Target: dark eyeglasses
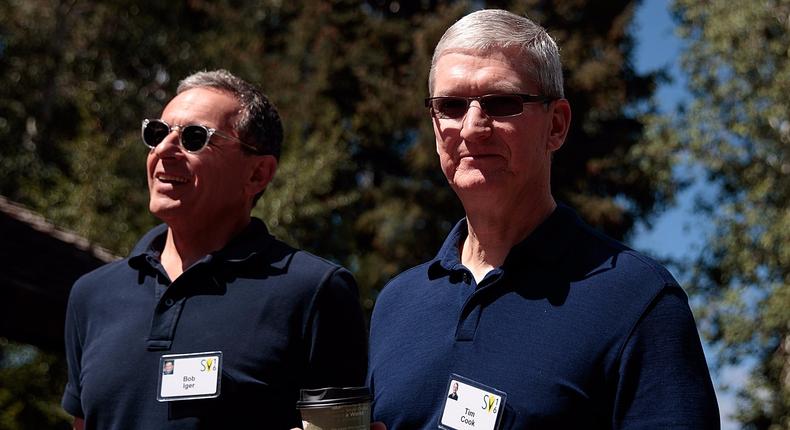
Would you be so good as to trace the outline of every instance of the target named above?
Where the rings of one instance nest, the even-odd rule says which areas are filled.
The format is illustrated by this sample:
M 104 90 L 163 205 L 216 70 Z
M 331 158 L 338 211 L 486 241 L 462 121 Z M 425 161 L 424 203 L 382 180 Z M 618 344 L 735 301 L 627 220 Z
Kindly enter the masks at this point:
M 515 94 L 494 94 L 472 97 L 448 96 L 431 97 L 425 99 L 425 106 L 431 109 L 432 115 L 440 119 L 455 119 L 462 118 L 466 113 L 472 100 L 478 100 L 484 113 L 489 117 L 506 117 L 520 115 L 523 111 L 523 105 L 527 103 L 548 103 L 554 100 L 554 98 L 540 95 L 520 94 Z
M 171 126 L 162 120 L 152 119 L 144 119 L 142 123 L 142 139 L 144 144 L 150 148 L 154 148 L 160 143 L 174 130 L 179 131 L 179 140 L 182 147 L 187 151 L 191 153 L 195 153 L 201 150 L 207 145 L 214 134 L 226 139 L 232 140 L 259 154 L 260 150 L 254 146 L 244 142 L 237 138 L 212 128 L 197 124 L 181 125 Z

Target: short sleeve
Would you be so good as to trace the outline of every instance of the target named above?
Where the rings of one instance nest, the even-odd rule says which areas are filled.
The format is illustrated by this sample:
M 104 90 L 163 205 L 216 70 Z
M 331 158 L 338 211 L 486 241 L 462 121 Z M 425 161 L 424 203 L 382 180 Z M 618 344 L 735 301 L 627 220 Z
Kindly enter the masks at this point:
M 613 429 L 651 429 L 662 428 L 685 429 L 720 429 L 720 422 L 717 402 L 696 326 L 685 293 L 675 284 L 664 288 L 653 301 L 635 327 L 622 351 L 614 407 Z
M 359 303 L 357 286 L 351 274 L 346 269 L 337 269 L 328 276 L 317 291 L 312 307 L 307 332 L 309 349 L 308 358 L 308 371 L 303 388 L 314 388 L 334 386 L 364 386 L 367 369 L 367 332 L 364 316 Z
M 76 305 L 73 290 L 67 308 L 65 324 L 65 345 L 67 368 L 68 381 L 65 388 L 61 404 L 65 411 L 75 417 L 84 417 L 81 401 L 81 385 L 80 387 L 81 372 L 82 342 L 79 333 L 76 314 Z

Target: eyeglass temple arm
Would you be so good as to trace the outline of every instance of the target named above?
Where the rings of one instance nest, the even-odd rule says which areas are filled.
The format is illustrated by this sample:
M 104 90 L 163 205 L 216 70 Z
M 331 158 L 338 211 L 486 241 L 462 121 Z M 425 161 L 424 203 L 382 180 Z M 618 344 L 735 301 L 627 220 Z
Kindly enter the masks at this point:
M 235 141 L 239 143 L 243 146 L 257 153 L 261 154 L 263 152 L 258 148 L 245 142 L 238 138 L 217 130 L 214 130 L 213 133 L 223 138 Z

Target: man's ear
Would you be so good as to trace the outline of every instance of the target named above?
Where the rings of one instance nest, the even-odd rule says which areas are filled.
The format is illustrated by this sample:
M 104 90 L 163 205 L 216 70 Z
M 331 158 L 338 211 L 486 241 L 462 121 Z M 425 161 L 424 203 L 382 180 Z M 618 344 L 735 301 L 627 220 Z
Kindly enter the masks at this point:
M 275 157 L 271 155 L 254 155 L 255 160 L 247 185 L 246 193 L 251 196 L 257 195 L 259 193 L 264 190 L 273 179 L 277 169 L 277 161 Z
M 569 102 L 565 99 L 559 99 L 551 103 L 549 112 L 552 116 L 547 147 L 548 152 L 553 152 L 559 149 L 563 145 L 568 133 L 571 121 L 571 110 Z

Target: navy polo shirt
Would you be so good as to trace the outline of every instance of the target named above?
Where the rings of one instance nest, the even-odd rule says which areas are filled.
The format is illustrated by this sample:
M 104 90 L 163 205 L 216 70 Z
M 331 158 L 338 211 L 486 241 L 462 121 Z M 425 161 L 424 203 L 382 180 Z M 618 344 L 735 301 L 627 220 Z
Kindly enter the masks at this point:
M 435 429 L 440 421 L 452 372 L 507 394 L 500 429 L 554 429 L 575 428 L 598 429 L 719 428 L 718 408 L 697 331 L 685 294 L 664 267 L 589 228 L 568 207 L 560 206 L 526 239 L 512 248 L 503 265 L 489 272 L 478 285 L 460 261 L 459 248 L 468 232 L 465 219 L 455 225 L 435 259 L 407 271 L 392 280 L 378 297 L 371 323 L 369 383 L 374 395 L 373 418 L 386 424 L 389 429 Z
M 224 248 L 201 259 L 171 283 L 159 260 L 166 235 L 166 225 L 158 226 L 144 237 L 129 258 L 108 264 L 80 278 L 71 291 L 66 319 L 66 344 L 69 378 L 61 405 L 73 416 L 84 417 L 87 429 L 165 429 L 254 428 L 289 429 L 300 424 L 295 406 L 299 388 L 363 385 L 366 369 L 366 331 L 355 282 L 350 273 L 341 267 L 273 239 L 260 219 L 252 219 L 248 227 Z M 221 394 L 217 399 L 190 400 L 161 403 L 157 401 L 157 384 L 162 354 L 223 351 Z

